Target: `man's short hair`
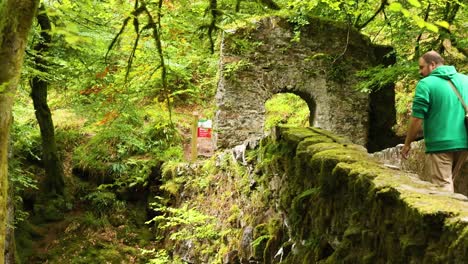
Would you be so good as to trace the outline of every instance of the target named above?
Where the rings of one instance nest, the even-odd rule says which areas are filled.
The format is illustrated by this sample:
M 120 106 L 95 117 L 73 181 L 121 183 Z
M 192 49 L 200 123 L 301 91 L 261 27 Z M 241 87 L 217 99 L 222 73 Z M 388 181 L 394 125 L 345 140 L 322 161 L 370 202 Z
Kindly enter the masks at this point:
M 427 52 L 423 55 L 420 57 L 428 64 L 434 62 L 438 65 L 443 65 L 445 61 L 444 60 L 440 54 L 435 51 L 431 51 Z

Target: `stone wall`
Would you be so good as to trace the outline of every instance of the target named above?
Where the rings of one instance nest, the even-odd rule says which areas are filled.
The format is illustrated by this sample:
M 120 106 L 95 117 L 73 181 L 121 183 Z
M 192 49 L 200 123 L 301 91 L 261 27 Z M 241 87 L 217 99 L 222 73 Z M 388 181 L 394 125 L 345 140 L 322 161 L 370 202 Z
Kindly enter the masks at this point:
M 270 185 L 277 209 L 285 216 L 285 226 L 291 239 L 281 246 L 287 253 L 281 263 L 345 263 L 465 263 L 468 258 L 468 200 L 465 196 L 442 191 L 430 183 L 420 180 L 416 175 L 387 167 L 369 155 L 363 147 L 323 130 L 312 128 L 279 128 L 267 139 L 262 142 L 263 148 L 259 159 L 262 166 L 261 175 L 270 175 L 269 181 L 276 183 Z M 265 256 L 273 256 L 278 248 L 269 248 L 267 243 Z
M 390 148 L 385 149 L 378 152 L 372 153 L 372 156 L 376 158 L 381 162 L 389 167 L 393 167 L 412 173 L 417 174 L 419 178 L 424 180 L 428 180 L 424 175 L 425 151 L 424 140 L 412 142 L 411 146 L 412 146 L 409 158 L 405 160 L 401 158 L 400 152 L 402 145 Z M 454 181 L 454 186 L 455 192 L 463 194 L 468 196 L 468 162 L 466 162 L 462 168 L 460 174 Z
M 221 48 L 220 75 L 216 97 L 217 109 L 215 120 L 216 142 L 218 147 L 226 148 L 235 146 L 253 138 L 260 138 L 263 134 L 265 114 L 264 103 L 275 94 L 284 92 L 295 93 L 307 102 L 310 112 L 310 125 L 323 128 L 348 137 L 355 143 L 366 146 L 370 145 L 371 150 L 384 148 L 381 139 L 393 137 L 391 128 L 395 122 L 393 87 L 388 87 L 374 96 L 358 92 L 354 89 L 354 85 L 359 81 L 353 73 L 380 64 L 392 64 L 392 60 L 385 56 L 392 49 L 371 45 L 369 40 L 353 29 L 341 24 L 316 18 L 311 20 L 309 25 L 303 28 L 300 33 L 300 40 L 294 41 L 294 26 L 281 17 L 268 17 L 224 33 Z M 369 101 L 373 98 L 380 101 L 374 104 Z M 369 125 L 370 120 L 378 126 Z

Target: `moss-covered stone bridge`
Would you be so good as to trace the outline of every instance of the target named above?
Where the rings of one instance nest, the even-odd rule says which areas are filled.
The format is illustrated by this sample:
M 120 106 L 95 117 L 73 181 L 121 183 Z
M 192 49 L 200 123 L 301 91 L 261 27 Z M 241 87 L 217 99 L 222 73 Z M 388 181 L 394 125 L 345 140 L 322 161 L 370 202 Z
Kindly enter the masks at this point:
M 263 263 L 278 262 L 277 255 L 281 252 L 283 263 L 468 263 L 468 199 L 463 195 L 443 192 L 427 182 L 421 180 L 414 174 L 389 168 L 367 153 L 384 149 L 402 142 L 390 129 L 395 124 L 394 91 L 391 85 L 369 95 L 358 92 L 354 86 L 360 81 L 354 73 L 378 65 L 388 65 L 394 62 L 391 48 L 371 44 L 368 38 L 344 25 L 316 18 L 299 32 L 293 24 L 280 17 L 267 17 L 224 33 L 221 47 L 220 76 L 216 98 L 218 111 L 215 119 L 216 131 L 216 143 L 219 148 L 229 148 L 253 138 L 262 138 L 265 109 L 263 103 L 275 94 L 285 92 L 293 93 L 304 99 L 310 110 L 310 126 L 320 127 L 334 133 L 316 128 L 279 128 L 262 142 L 255 171 L 260 176 L 264 192 L 271 192 L 269 204 L 276 204 L 274 211 L 284 219 L 286 231 L 281 236 L 274 232 L 267 236 L 253 237 L 256 242 L 268 240 L 261 249 Z M 249 259 L 249 250 L 240 248 L 240 259 Z M 252 221 L 251 226 L 258 226 L 258 221 Z M 334 134 L 345 135 L 348 140 Z M 301 37 L 294 40 L 298 33 Z
M 297 245 L 296 251 L 285 258 L 286 263 L 344 263 L 468 263 L 468 200 L 465 196 L 441 191 L 435 186 L 427 182 L 419 180 L 416 175 L 388 168 L 370 156 L 364 148 L 324 130 L 313 128 L 278 128 L 271 136 L 263 141 L 261 154 L 262 172 L 266 175 L 271 175 L 270 181 L 280 182 L 272 191 L 277 199 L 277 208 L 285 216 L 291 240 Z M 265 248 L 272 251 L 278 250 Z

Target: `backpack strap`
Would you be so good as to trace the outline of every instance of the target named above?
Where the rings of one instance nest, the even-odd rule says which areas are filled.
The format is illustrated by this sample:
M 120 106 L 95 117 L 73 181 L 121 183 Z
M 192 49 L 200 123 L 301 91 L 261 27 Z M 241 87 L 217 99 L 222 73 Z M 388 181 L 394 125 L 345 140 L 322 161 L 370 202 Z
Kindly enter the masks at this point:
M 456 88 L 451 80 L 448 80 L 449 83 L 453 90 L 457 96 L 459 100 L 463 106 L 465 110 L 465 114 L 468 114 L 468 108 L 461 96 L 459 92 Z

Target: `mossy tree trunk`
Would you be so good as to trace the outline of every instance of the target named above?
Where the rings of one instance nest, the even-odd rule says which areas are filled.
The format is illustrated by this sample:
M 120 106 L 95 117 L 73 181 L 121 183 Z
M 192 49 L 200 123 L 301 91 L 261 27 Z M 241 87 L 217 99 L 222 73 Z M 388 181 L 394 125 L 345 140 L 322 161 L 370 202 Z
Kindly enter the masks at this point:
M 6 208 L 8 196 L 8 147 L 9 131 L 12 120 L 12 109 L 14 97 L 19 80 L 28 35 L 39 1 L 40 0 L 2 0 L 0 3 L 0 100 L 0 264 L 4 264 L 5 236 L 7 216 Z
M 7 220 L 8 224 L 6 228 L 5 243 L 5 264 L 15 264 L 16 252 L 16 245 L 14 231 L 14 227 L 13 225 L 15 216 L 14 195 L 14 186 L 10 185 L 9 190 L 7 204 Z
M 45 191 L 50 194 L 63 194 L 64 188 L 64 174 L 63 165 L 59 156 L 54 131 L 54 127 L 50 110 L 47 103 L 47 99 L 48 81 L 42 78 L 35 76 L 31 81 L 31 96 L 33 101 L 36 117 L 40 128 L 42 143 L 42 156 L 44 164 L 46 177 L 44 183 Z M 34 49 L 37 54 L 35 61 L 36 69 L 43 73 L 47 73 L 47 63 L 45 59 L 51 43 L 51 37 L 50 33 L 51 27 L 51 23 L 43 4 L 41 4 L 37 18 L 38 22 L 41 28 L 41 39 Z

